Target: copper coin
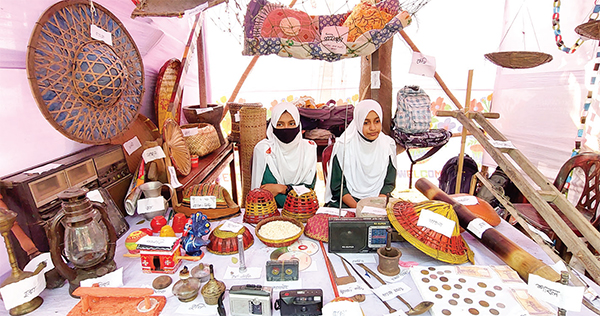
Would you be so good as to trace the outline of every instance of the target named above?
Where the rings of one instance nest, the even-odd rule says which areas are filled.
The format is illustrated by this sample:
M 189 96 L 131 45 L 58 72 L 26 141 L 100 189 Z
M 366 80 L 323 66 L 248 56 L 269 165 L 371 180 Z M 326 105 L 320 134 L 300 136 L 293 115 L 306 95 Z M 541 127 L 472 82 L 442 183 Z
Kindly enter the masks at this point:
M 486 291 L 485 292 L 485 293 L 487 296 L 494 297 L 496 296 L 494 292 L 492 291 L 488 291 L 490 290 Z
M 431 286 L 430 285 L 429 290 L 433 292 L 437 292 L 438 290 L 439 289 L 435 286 Z
M 501 313 L 497 310 L 492 308 L 492 309 L 489 310 L 489 312 L 493 315 L 498 315 Z
M 473 315 L 479 315 L 479 311 L 478 310 L 474 308 L 470 308 L 468 311 Z
M 429 273 L 429 271 L 425 270 L 421 270 L 421 273 L 424 275 L 428 275 Z
M 493 287 L 495 288 L 494 289 L 499 291 L 503 290 L 501 289 L 503 288 L 497 285 Z
M 437 269 L 434 267 L 429 267 L 427 268 L 431 271 L 435 271 Z
M 452 297 L 456 298 L 460 298 L 460 295 L 456 293 L 454 293 L 453 292 Z
M 451 315 L 451 311 L 447 309 L 443 309 L 442 312 L 444 315 Z
M 430 277 L 432 279 L 437 279 L 437 275 L 433 274 L 431 274 Z
M 459 280 L 458 278 L 459 282 L 464 283 L 466 283 L 466 280 L 463 278 L 459 278 Z
M 497 303 L 496 306 L 500 308 L 505 308 L 506 307 L 505 304 L 501 303 Z
M 422 282 L 427 283 L 431 282 L 430 281 L 430 279 L 428 278 L 422 278 Z
M 443 282 L 448 282 L 448 278 L 444 276 L 445 277 L 440 277 L 439 280 Z
M 464 302 L 468 304 L 472 304 L 473 302 L 473 300 L 469 298 L 465 298 L 464 301 Z
M 468 288 L 468 291 L 471 293 L 475 293 L 476 291 L 476 290 L 472 288 Z
M 444 297 L 440 294 L 436 294 L 435 297 L 439 299 L 442 299 Z
M 449 304 L 454 305 L 454 306 L 458 304 L 458 302 L 456 300 L 452 299 L 450 301 L 449 299 Z
M 458 284 L 456 284 L 453 286 L 457 289 L 462 289 L 462 285 Z
M 488 286 L 483 282 L 478 282 L 477 285 L 482 288 L 486 288 Z
M 449 270 L 446 270 L 443 272 L 448 273 L 453 273 Z
M 479 300 L 479 304 L 484 307 L 489 307 L 489 303 L 485 301 L 481 300 L 480 302 Z
M 158 277 L 153 280 L 152 285 L 154 289 L 159 290 L 167 288 L 172 282 L 172 278 L 170 276 L 166 275 L 163 275 Z
M 438 275 L 442 275 L 445 273 L 442 271 L 438 271 L 437 273 Z
M 446 290 L 450 290 L 451 288 L 451 286 L 447 284 L 443 284 L 442 287 L 442 288 Z

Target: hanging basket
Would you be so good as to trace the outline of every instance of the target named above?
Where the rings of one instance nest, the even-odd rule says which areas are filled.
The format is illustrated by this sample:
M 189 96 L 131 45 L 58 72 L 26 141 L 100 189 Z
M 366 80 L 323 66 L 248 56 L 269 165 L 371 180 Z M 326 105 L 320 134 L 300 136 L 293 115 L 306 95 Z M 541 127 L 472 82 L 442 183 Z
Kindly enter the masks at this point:
M 536 67 L 548 62 L 552 61 L 553 57 L 548 54 L 540 52 L 520 51 L 508 51 L 504 52 L 499 52 L 489 53 L 484 55 L 488 60 L 497 65 L 504 68 L 521 69 L 531 68 Z
M 576 27 L 575 30 L 576 33 L 583 37 L 590 38 L 588 39 L 600 40 L 600 20 L 591 20 Z

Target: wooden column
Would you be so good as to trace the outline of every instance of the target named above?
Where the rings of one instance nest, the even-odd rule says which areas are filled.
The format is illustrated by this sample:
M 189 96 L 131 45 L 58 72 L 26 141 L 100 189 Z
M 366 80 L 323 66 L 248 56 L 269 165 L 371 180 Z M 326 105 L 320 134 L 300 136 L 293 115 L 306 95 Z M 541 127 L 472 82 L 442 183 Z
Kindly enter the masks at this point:
M 198 36 L 197 43 L 197 53 L 198 73 L 199 97 L 200 107 L 203 108 L 207 107 L 207 98 L 206 75 L 205 63 L 204 40 L 203 41 L 204 33 L 204 26 L 202 25 Z

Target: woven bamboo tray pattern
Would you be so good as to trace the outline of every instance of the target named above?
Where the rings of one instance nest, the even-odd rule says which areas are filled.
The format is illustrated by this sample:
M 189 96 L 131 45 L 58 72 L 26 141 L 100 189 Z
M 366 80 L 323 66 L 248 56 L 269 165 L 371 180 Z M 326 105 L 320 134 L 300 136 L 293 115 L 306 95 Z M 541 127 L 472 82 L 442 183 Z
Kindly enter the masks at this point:
M 174 116 L 168 109 L 170 102 L 181 66 L 181 61 L 176 58 L 171 58 L 160 68 L 155 89 L 154 99 L 155 113 L 158 125 L 161 133 L 164 122 L 167 118 L 171 118 L 179 123 L 180 112 L 181 108 L 180 104 L 175 107 L 177 111 Z
M 598 20 L 592 20 L 585 23 L 579 25 L 575 28 L 575 32 L 584 37 L 596 40 L 600 40 L 600 21 Z
M 262 103 L 240 103 L 228 102 L 226 105 L 228 106 L 231 118 L 231 133 L 229 136 L 229 140 L 235 142 L 240 142 L 240 116 L 239 112 L 242 107 L 262 107 Z
M 245 203 L 245 210 L 243 218 L 244 223 L 256 224 L 264 219 L 280 215 L 274 198 L 270 191 L 259 188 L 255 188 L 250 191 L 246 197 Z
M 163 140 L 166 144 L 169 150 L 168 154 L 177 172 L 182 175 L 187 176 L 191 171 L 191 155 L 188 147 L 184 139 L 184 137 L 180 127 L 173 119 L 166 119 L 162 131 Z
M 223 223 L 213 230 L 210 234 L 208 238 L 210 242 L 207 246 L 207 250 L 212 253 L 220 255 L 227 255 L 234 254 L 238 253 L 237 236 L 242 233 L 244 248 L 245 250 L 252 246 L 254 242 L 254 238 L 251 232 L 244 226 L 241 230 L 236 233 L 229 231 L 224 231 L 220 229 L 223 225 Z
M 195 123 L 191 124 L 186 124 L 181 126 L 181 129 L 186 129 L 197 128 L 199 133 L 189 136 L 184 136 L 185 142 L 191 154 L 201 156 L 199 157 L 205 156 L 211 153 L 220 147 L 221 145 L 217 132 L 214 126 L 210 124 L 206 123 Z
M 28 45 L 26 69 L 32 93 L 42 114 L 54 128 L 71 140 L 91 144 L 107 144 L 112 139 L 123 134 L 134 120 L 141 105 L 144 88 L 144 70 L 142 58 L 135 43 L 126 29 L 116 16 L 99 4 L 94 4 L 95 14 L 91 12 L 90 1 L 84 0 L 59 1 L 47 9 L 41 16 L 35 25 Z M 112 35 L 113 46 L 91 38 L 89 31 L 92 23 Z
M 261 140 L 266 138 L 266 109 L 261 107 L 244 107 L 240 109 L 240 164 L 242 183 L 242 207 L 245 207 L 245 199 L 251 188 L 251 161 L 255 145 Z
M 489 53 L 484 55 L 488 60 L 495 64 L 504 68 L 521 69 L 531 68 L 536 67 L 545 63 L 552 61 L 553 57 L 548 54 L 540 52 L 520 51 L 508 51 L 504 52 L 499 52 Z
M 266 245 L 270 247 L 286 247 L 292 244 L 297 241 L 304 231 L 304 225 L 299 221 L 295 219 L 281 216 L 274 216 L 276 217 L 271 217 L 263 220 L 256 225 L 255 231 L 256 237 L 260 240 Z M 273 221 L 287 221 L 292 223 L 301 228 L 301 231 L 297 234 L 288 238 L 283 239 L 279 240 L 275 240 L 262 237 L 259 233 L 262 226 Z
M 310 191 L 299 196 L 298 195 L 295 190 L 291 190 L 288 194 L 284 205 L 282 211 L 282 216 L 290 217 L 295 218 L 299 220 L 304 223 L 318 211 L 319 205 L 318 199 L 314 190 L 310 189 Z
M 460 234 L 460 229 L 457 216 L 450 204 L 439 201 L 426 201 L 415 204 L 411 202 L 402 200 L 394 204 L 389 204 L 387 208 L 388 218 L 393 226 L 402 236 L 407 241 L 426 254 L 438 260 L 453 264 L 461 264 L 469 261 L 474 264 L 474 254 Z M 428 210 L 445 217 L 456 222 L 452 235 L 449 237 L 423 226 L 418 226 L 417 223 L 422 210 Z

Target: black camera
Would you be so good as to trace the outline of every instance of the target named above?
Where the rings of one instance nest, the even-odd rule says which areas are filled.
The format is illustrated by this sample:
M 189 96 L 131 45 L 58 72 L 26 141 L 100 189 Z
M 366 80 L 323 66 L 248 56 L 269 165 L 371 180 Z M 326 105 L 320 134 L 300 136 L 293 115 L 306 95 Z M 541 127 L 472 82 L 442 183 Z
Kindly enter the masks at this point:
M 301 290 L 292 290 L 280 291 L 279 298 L 275 303 L 275 309 L 281 310 L 280 311 L 281 316 L 313 316 L 322 315 L 323 299 L 323 293 L 321 289 L 303 289 Z

